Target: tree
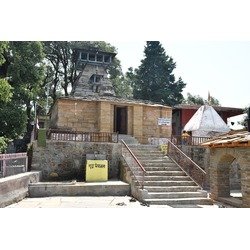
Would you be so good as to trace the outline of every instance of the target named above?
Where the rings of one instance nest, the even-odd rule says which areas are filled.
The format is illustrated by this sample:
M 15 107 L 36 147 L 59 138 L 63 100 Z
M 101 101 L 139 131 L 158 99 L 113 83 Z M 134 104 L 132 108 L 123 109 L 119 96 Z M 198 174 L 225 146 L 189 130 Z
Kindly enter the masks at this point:
M 149 100 L 172 106 L 176 104 L 181 103 L 183 99 L 182 90 L 186 85 L 180 77 L 176 82 L 173 72 L 176 66 L 172 58 L 166 55 L 165 51 L 160 42 L 156 41 L 147 42 L 144 50 L 145 58 L 141 62 L 141 64 L 138 69 L 135 70 L 135 76 L 133 76 L 135 81 L 133 85 L 134 91 L 133 90 L 134 98 L 139 99 Z
M 208 105 L 220 106 L 220 105 L 219 101 L 215 98 L 211 96 L 208 97 L 209 100 L 207 100 L 203 99 L 200 95 L 193 95 L 189 93 L 187 93 L 187 97 L 188 98 L 184 99 L 183 103 L 188 104 L 199 105 L 210 104 Z
M 12 96 L 12 88 L 8 82 L 6 78 L 6 75 L 2 72 L 4 72 L 3 67 L 4 69 L 3 64 L 6 63 L 5 55 L 6 51 L 8 48 L 8 42 L 6 42 L 0 41 L 0 105 L 2 102 L 6 103 L 10 101 Z
M 32 42 L 27 41 L 27 42 L 10 42 L 11 52 L 11 62 L 9 67 L 8 72 L 10 78 L 10 82 L 14 90 L 13 97 L 16 101 L 17 104 L 25 106 L 27 117 L 27 132 L 30 132 L 30 126 L 32 119 L 32 112 L 31 114 L 32 107 L 41 93 L 41 92 L 45 91 L 41 87 L 43 82 L 44 74 L 44 68 L 43 61 L 44 57 L 43 48 L 41 42 Z

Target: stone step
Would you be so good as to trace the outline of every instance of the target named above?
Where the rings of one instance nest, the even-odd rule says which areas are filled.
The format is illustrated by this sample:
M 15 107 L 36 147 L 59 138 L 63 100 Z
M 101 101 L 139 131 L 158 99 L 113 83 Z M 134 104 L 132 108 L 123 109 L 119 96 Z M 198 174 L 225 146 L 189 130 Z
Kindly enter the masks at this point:
M 46 182 L 30 183 L 28 188 L 30 197 L 38 197 L 59 196 L 121 196 L 130 195 L 130 185 L 124 182 L 120 181 L 95 182 L 79 182 L 74 181 L 70 182 Z
M 173 162 L 169 160 L 170 161 L 165 160 L 153 159 L 152 160 L 148 159 L 142 159 L 138 158 L 138 159 L 142 165 L 143 164 L 149 166 L 151 166 L 164 165 L 164 166 L 169 165 L 175 166 L 177 165 Z
M 137 145 L 131 145 L 131 149 L 144 150 L 159 150 L 159 146 L 155 145 L 144 144 L 141 144 Z
M 146 152 L 142 153 L 134 152 L 133 150 L 134 155 L 138 158 L 139 156 L 139 158 L 154 157 L 159 157 L 164 158 L 162 157 L 167 158 L 160 152 L 152 152 L 154 153 L 150 152 Z
M 162 171 L 169 172 L 167 171 L 171 172 L 174 171 L 178 171 L 181 169 L 177 166 L 171 166 L 173 167 L 164 166 L 149 166 L 143 165 L 143 166 L 147 172 L 156 171 Z
M 139 161 L 144 161 L 157 162 L 161 161 L 162 162 L 172 162 L 171 160 L 163 157 L 164 156 L 159 156 L 153 155 L 147 154 L 149 155 L 141 156 L 136 156 Z
M 165 176 L 186 176 L 185 172 L 184 172 L 180 170 L 178 171 L 147 171 L 146 177 L 147 176 L 158 176 L 156 175 Z
M 197 192 L 149 192 L 148 194 L 150 195 L 150 199 L 154 199 L 158 198 L 162 199 L 177 198 L 207 198 L 207 192 L 205 191 L 201 191 Z
M 156 162 L 164 162 L 168 163 L 169 162 L 173 163 L 173 162 L 170 158 L 164 157 L 151 157 L 149 153 L 147 156 L 142 156 L 142 157 L 140 156 L 136 157 L 144 161 L 149 161 L 153 163 Z
M 196 185 L 194 181 L 190 181 L 190 180 L 188 181 L 144 181 L 145 190 L 146 188 L 147 190 L 146 186 L 160 186 L 158 187 L 165 186 L 189 186 Z
M 147 199 L 143 200 L 148 204 L 153 205 L 167 205 L 171 206 L 172 205 L 195 205 L 212 205 L 213 203 L 211 199 L 207 198 L 180 198 L 174 199 L 174 198 L 172 199 Z
M 188 176 L 144 176 L 144 181 L 189 181 L 190 179 L 190 177 Z M 132 176 L 132 179 L 134 179 L 137 177 Z
M 199 186 L 193 185 L 191 186 L 146 186 L 145 189 L 149 192 L 190 192 L 201 191 L 201 188 Z

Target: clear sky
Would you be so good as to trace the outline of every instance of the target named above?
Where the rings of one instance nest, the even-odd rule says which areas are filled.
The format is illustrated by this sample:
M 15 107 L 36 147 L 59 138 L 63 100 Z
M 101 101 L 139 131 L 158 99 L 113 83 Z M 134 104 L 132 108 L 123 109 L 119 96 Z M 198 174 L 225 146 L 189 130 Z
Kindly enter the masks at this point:
M 218 99 L 223 106 L 244 108 L 250 104 L 250 29 L 249 0 L 166 0 L 144 0 L 143 4 L 138 0 L 128 0 L 120 2 L 113 0 L 97 0 L 92 3 L 78 0 L 70 0 L 70 7 L 68 1 L 63 1 L 59 6 L 57 1 L 44 0 L 40 2 L 39 9 L 34 5 L 32 0 L 10 0 L 2 3 L 3 9 L 11 9 L 12 14 L 16 19 L 9 18 L 8 10 L 2 12 L 2 19 L 9 22 L 1 26 L 0 39 L 5 40 L 94 40 L 108 41 L 118 49 L 118 56 L 125 72 L 129 66 L 138 67 L 143 56 L 145 41 L 159 40 L 164 47 L 167 54 L 171 56 L 176 63 L 176 68 L 174 72 L 176 78 L 180 76 L 187 85 L 183 92 L 185 97 L 187 92 L 195 95 L 199 95 L 207 100 L 208 90 L 212 96 Z M 28 8 L 22 9 L 26 3 Z M 49 4 L 49 9 L 45 3 Z
M 222 106 L 243 108 L 250 105 L 250 41 L 168 41 L 160 40 L 161 43 L 165 49 L 166 53 L 173 58 L 176 63 L 176 68 L 174 71 L 176 78 L 181 77 L 187 85 L 183 92 L 185 97 L 188 92 L 194 95 L 199 95 L 207 100 L 208 90 L 212 96 L 218 99 Z M 139 66 L 140 62 L 144 55 L 143 51 L 146 41 L 126 41 L 122 42 L 116 41 L 108 41 L 117 48 L 118 52 L 117 57 L 120 59 L 124 73 L 130 66 L 135 68 Z

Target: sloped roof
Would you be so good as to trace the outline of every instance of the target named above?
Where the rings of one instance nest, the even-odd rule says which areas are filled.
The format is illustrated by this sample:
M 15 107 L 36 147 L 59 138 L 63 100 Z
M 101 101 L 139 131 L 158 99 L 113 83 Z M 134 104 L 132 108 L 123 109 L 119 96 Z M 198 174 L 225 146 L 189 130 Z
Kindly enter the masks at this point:
M 188 104 L 181 104 L 174 106 L 173 110 L 184 109 L 189 109 L 189 110 L 191 109 L 198 110 L 201 106 L 202 105 Z M 211 105 L 216 111 L 238 111 L 243 113 L 244 109 L 240 108 L 232 107 L 227 107 Z
M 231 130 L 229 128 L 212 106 L 206 105 L 202 105 L 191 118 L 185 126 L 183 130 L 195 132 L 197 136 L 199 133 L 197 135 L 197 132 L 201 132 L 200 133 L 200 136 L 204 136 L 210 132 L 221 133 L 227 133 Z
M 213 147 L 250 147 L 250 132 L 246 131 L 234 132 L 236 131 L 232 132 L 231 132 L 225 135 L 219 136 L 213 139 L 211 139 L 201 144 L 202 146 Z

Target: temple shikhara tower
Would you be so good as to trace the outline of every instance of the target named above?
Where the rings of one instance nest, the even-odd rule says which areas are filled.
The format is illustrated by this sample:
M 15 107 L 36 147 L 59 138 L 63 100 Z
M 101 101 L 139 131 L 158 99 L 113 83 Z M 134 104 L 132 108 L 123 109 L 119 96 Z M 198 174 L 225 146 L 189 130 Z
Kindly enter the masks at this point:
M 92 48 L 88 50 L 84 49 L 76 49 L 74 53 L 77 61 L 76 63 L 76 67 L 80 72 L 72 90 L 71 95 L 76 97 L 97 96 L 115 96 L 114 89 L 111 82 L 108 77 L 107 71 L 107 67 L 109 66 L 116 54 L 107 52 L 100 51 Z

